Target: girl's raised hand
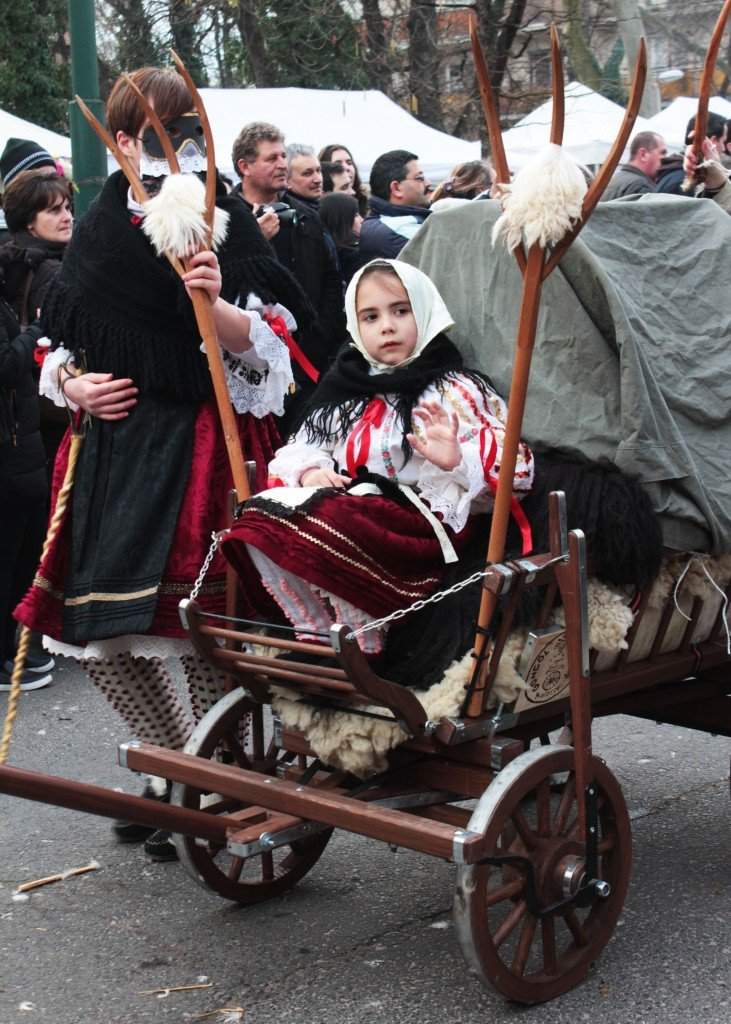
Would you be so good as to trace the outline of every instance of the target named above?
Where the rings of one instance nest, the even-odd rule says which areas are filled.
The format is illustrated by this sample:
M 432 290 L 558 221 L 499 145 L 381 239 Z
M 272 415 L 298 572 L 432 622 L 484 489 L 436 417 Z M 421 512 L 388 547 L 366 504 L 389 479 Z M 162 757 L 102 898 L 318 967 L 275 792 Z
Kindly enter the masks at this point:
M 413 416 L 421 421 L 423 429 L 423 439 L 414 434 L 408 434 L 407 439 L 413 448 L 426 459 L 444 470 L 454 469 L 461 461 L 461 453 L 458 437 L 458 418 L 456 413 L 449 413 L 436 401 L 432 400 L 424 403 L 413 411 Z
M 215 253 L 208 250 L 203 250 L 194 255 L 190 260 L 190 269 L 182 278 L 189 296 L 191 288 L 197 288 L 206 292 L 211 303 L 215 303 L 220 295 L 222 282 L 219 264 Z

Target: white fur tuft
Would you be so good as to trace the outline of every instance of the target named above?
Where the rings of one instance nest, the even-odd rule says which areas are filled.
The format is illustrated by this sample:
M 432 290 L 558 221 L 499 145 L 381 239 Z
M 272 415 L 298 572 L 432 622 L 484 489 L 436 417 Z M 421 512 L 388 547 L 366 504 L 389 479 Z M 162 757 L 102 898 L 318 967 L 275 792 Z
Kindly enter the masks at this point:
M 579 166 L 557 145 L 549 144 L 538 152 L 534 158 L 519 171 L 511 185 L 502 185 L 503 213 L 493 226 L 492 239 L 493 246 L 503 236 L 509 251 L 515 249 L 524 237 L 528 249 L 537 241 L 542 247 L 559 242 L 581 216 L 582 202 L 587 189 L 586 180 Z
M 142 227 L 159 255 L 170 254 L 182 259 L 196 252 L 207 244 L 208 230 L 204 219 L 205 207 L 205 186 L 194 174 L 174 174 L 166 178 L 158 195 L 144 204 L 145 216 Z M 227 212 L 215 208 L 212 247 L 215 251 L 224 240 L 227 233 L 229 216 Z

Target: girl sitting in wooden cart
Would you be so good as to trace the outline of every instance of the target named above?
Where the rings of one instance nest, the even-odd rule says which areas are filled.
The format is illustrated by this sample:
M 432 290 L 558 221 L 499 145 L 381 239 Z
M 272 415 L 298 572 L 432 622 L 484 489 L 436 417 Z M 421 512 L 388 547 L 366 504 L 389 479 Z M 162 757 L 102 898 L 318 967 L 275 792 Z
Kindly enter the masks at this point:
M 388 614 L 436 591 L 448 563 L 456 562 L 472 535 L 472 513 L 489 510 L 499 470 L 507 407 L 484 376 L 464 369 L 461 356 L 445 333 L 454 323 L 436 287 L 422 271 L 396 260 L 374 260 L 355 275 L 346 293 L 346 310 L 352 345 L 344 349 L 316 391 L 297 436 L 277 452 L 269 468 L 272 487 L 251 500 L 223 542 L 224 553 L 237 569 L 249 594 L 254 564 L 266 589 L 304 638 L 326 634 L 334 620 L 356 626 Z M 527 446 L 521 445 L 513 484 L 515 496 L 527 493 L 533 480 L 533 458 Z M 361 634 L 363 652 L 376 656 L 382 651 L 386 629 Z M 514 513 L 521 519 L 518 502 L 514 499 Z M 525 544 L 530 547 L 526 523 Z

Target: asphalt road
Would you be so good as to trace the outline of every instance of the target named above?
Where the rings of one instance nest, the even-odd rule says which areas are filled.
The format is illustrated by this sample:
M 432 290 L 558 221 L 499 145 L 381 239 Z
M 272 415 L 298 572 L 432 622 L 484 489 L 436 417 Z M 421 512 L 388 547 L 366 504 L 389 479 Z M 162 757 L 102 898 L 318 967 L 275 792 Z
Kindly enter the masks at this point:
M 223 1007 L 244 1007 L 246 1024 L 392 1024 L 473 1024 L 515 1022 L 618 1024 L 728 1024 L 731 1019 L 731 838 L 728 776 L 731 741 L 617 716 L 595 726 L 595 747 L 619 778 L 633 818 L 634 868 L 631 888 L 617 932 L 585 984 L 557 1001 L 528 1009 L 508 1005 L 468 974 L 450 921 L 454 869 L 444 863 L 353 836 L 336 835 L 313 870 L 285 898 L 242 910 L 199 888 L 177 864 L 151 864 L 139 848 L 115 845 L 106 820 L 0 796 L 0 1024 L 176 1024 L 200 1019 L 222 1024 L 223 1014 L 203 1015 Z M 136 791 L 140 781 L 116 766 L 116 744 L 126 738 L 115 716 L 72 663 L 63 662 L 52 688 L 23 695 L 10 764 Z M 25 903 L 11 900 L 18 883 L 88 863 L 95 858 L 101 870 L 38 889 Z M 196 983 L 202 978 L 213 986 L 159 996 L 145 992 Z M 0 695 L 0 716 L 4 717 L 5 695 Z

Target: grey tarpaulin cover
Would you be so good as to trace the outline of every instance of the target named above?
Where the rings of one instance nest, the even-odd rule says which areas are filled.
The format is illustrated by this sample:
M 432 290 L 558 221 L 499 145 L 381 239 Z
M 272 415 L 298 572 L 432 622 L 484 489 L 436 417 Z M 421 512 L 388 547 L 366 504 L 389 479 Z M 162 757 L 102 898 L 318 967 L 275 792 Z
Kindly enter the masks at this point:
M 544 284 L 523 432 L 525 440 L 578 450 L 593 459 L 605 457 L 644 482 L 661 520 L 665 544 L 679 550 L 731 551 L 731 288 L 731 217 L 710 200 L 652 195 L 600 204 L 560 265 Z M 457 323 L 450 333 L 468 364 L 487 372 L 503 395 L 508 396 L 523 283 L 514 258 L 501 243 L 491 247 L 490 234 L 500 210 L 495 202 L 478 200 L 433 213 L 399 257 L 423 269 L 436 283 Z

